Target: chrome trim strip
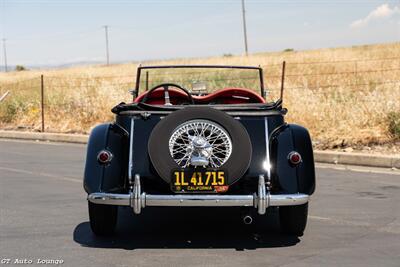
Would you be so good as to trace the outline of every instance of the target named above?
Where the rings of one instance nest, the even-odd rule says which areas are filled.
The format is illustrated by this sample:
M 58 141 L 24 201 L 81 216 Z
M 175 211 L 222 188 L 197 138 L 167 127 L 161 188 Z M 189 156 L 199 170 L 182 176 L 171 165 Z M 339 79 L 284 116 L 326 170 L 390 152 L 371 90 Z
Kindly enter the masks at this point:
M 149 195 L 147 194 L 145 198 L 146 203 L 144 204 L 147 206 L 194 206 L 206 206 L 211 207 L 236 206 L 253 207 L 253 195 L 181 195 Z
M 134 125 L 134 118 L 131 118 L 131 123 L 129 137 L 129 154 L 128 171 L 128 179 L 130 184 L 134 183 L 133 182 L 133 174 L 132 176 L 133 168 L 133 147 L 132 149 L 133 143 Z
M 257 208 L 260 215 L 265 214 L 266 210 L 269 206 L 288 206 L 299 205 L 307 203 L 309 199 L 309 195 L 297 193 L 298 194 L 282 194 L 272 195 L 266 191 L 264 174 L 259 176 L 258 195 L 255 193 L 252 195 L 223 195 L 187 194 L 165 195 L 152 195 L 141 192 L 140 175 L 136 174 L 133 189 L 129 194 L 119 194 L 98 192 L 89 194 L 87 199 L 92 203 L 110 205 L 131 206 L 135 214 L 140 214 L 143 207 L 150 206 L 164 206 L 193 207 L 197 206 L 218 207 L 229 206 L 252 207 Z
M 266 160 L 265 158 L 267 169 L 267 177 L 269 181 L 271 177 L 271 166 L 270 162 L 269 145 L 269 136 L 268 123 L 268 119 L 266 116 L 264 120 L 265 129 L 265 133 L 266 151 Z
M 309 195 L 299 193 L 297 194 L 286 194 L 270 195 L 269 198 L 269 206 L 288 206 L 301 205 L 307 203 L 309 200 Z
M 167 88 L 166 90 L 167 87 L 164 87 L 164 95 L 165 105 L 171 105 L 170 100 L 169 92 Z
M 118 194 L 106 193 L 102 193 L 98 192 L 100 193 L 93 193 L 89 194 L 87 200 L 93 203 L 98 204 L 116 205 L 123 206 L 130 206 L 130 195 L 128 194 Z
M 143 193 L 139 197 L 137 203 L 140 203 L 142 209 L 147 206 L 208 206 L 212 207 L 235 206 L 256 207 L 259 198 L 252 195 L 204 195 L 200 194 L 196 195 L 151 195 Z M 135 206 L 134 200 L 131 204 L 131 198 L 130 194 L 116 194 L 99 192 L 90 194 L 87 199 L 92 203 L 101 204 L 125 206 Z M 276 195 L 266 194 L 266 202 L 265 209 L 269 206 L 284 206 L 301 205 L 307 203 L 309 200 L 309 195 L 297 193 L 299 194 L 278 194 Z

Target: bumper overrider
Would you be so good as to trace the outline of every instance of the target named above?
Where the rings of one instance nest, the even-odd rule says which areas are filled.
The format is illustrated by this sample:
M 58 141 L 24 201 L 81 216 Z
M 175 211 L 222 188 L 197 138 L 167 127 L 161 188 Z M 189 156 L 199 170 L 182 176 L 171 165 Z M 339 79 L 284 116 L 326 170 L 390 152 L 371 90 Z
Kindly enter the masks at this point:
M 309 200 L 309 195 L 300 193 L 292 194 L 271 194 L 266 188 L 264 175 L 259 175 L 258 192 L 251 195 L 235 195 L 191 194 L 184 194 L 162 195 L 148 194 L 141 192 L 140 179 L 140 175 L 135 175 L 134 182 L 129 194 L 120 194 L 100 192 L 92 193 L 88 195 L 88 201 L 97 204 L 128 206 L 132 207 L 135 214 L 140 214 L 142 208 L 149 206 L 191 207 L 252 207 L 257 208 L 258 213 L 262 215 L 265 214 L 267 208 L 271 206 L 292 206 L 306 204 Z

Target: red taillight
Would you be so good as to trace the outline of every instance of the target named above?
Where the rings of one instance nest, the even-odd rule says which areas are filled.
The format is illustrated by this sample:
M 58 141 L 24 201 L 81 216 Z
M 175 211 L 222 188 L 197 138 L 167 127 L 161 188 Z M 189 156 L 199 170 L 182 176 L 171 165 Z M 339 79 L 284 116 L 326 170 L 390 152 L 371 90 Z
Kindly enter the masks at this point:
M 98 161 L 103 164 L 105 164 L 109 163 L 112 159 L 113 156 L 112 156 L 111 152 L 110 152 L 106 150 L 101 150 L 103 151 L 100 151 L 97 157 Z
M 226 192 L 229 188 L 229 186 L 227 185 L 223 186 L 214 186 L 216 192 L 218 193 L 222 193 Z
M 301 156 L 298 152 L 294 151 L 293 151 L 288 154 L 288 159 L 291 164 L 296 165 L 297 165 L 302 162 L 302 160 Z

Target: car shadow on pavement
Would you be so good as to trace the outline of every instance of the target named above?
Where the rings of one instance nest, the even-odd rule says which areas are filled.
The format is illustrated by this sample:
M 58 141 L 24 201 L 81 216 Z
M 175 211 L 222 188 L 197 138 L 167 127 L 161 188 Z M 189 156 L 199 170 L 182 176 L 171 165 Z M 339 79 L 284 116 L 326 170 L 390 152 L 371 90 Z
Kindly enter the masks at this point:
M 242 211 L 236 208 L 223 209 L 217 208 L 147 208 L 138 216 L 133 214 L 131 208 L 120 208 L 116 233 L 109 237 L 96 237 L 91 231 L 89 222 L 83 222 L 76 226 L 73 235 L 74 241 L 86 247 L 103 248 L 121 248 L 126 250 L 149 248 L 163 248 L 167 249 L 174 248 L 192 249 L 199 248 L 230 248 L 238 250 L 248 250 L 260 248 L 280 247 L 293 246 L 301 240 L 294 236 L 287 236 L 280 233 L 277 211 L 268 211 L 267 216 L 254 216 L 254 223 L 250 225 L 243 224 L 241 217 Z

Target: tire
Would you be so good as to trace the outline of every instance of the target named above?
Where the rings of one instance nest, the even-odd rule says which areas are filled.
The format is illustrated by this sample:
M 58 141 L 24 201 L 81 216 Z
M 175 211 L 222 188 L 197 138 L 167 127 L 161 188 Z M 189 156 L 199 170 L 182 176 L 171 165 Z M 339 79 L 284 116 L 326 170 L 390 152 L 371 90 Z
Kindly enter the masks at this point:
M 208 107 L 188 107 L 172 113 L 161 120 L 154 128 L 149 138 L 148 147 L 149 156 L 153 166 L 157 173 L 165 182 L 170 183 L 171 175 L 171 171 L 180 167 L 171 156 L 169 150 L 169 139 L 178 126 L 188 121 L 197 119 L 208 120 L 219 125 L 224 128 L 230 137 L 232 144 L 232 152 L 229 158 L 221 167 L 227 171 L 228 177 L 227 184 L 231 185 L 243 176 L 247 170 L 251 162 L 252 146 L 249 136 L 244 126 L 239 122 L 224 112 Z
M 308 209 L 308 203 L 296 206 L 285 206 L 279 207 L 279 214 L 281 231 L 286 234 L 298 236 L 302 236 L 305 229 L 307 223 Z
M 114 233 L 115 228 L 117 221 L 118 210 L 118 206 L 106 205 L 96 204 L 88 202 L 90 224 L 92 231 L 95 235 L 101 236 L 110 235 Z

